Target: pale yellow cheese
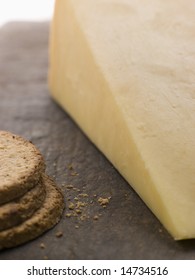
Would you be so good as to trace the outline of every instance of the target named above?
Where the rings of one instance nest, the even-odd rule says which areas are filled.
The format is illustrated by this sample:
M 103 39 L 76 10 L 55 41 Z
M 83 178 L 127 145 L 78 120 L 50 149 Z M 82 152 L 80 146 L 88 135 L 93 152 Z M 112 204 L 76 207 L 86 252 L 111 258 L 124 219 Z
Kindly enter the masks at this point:
M 162 0 L 149 0 L 145 2 L 138 0 L 57 0 L 55 10 L 51 33 L 49 83 L 51 92 L 55 100 L 68 112 L 96 146 L 100 149 L 126 179 L 167 229 L 175 239 L 195 238 L 195 232 L 195 15 L 195 2 L 191 0 L 166 1 Z

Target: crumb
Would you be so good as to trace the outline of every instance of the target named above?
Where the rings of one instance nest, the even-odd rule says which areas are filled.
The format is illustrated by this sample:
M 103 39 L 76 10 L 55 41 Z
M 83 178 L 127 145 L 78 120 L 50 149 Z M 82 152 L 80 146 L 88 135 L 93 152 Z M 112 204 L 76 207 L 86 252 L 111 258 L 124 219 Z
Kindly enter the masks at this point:
M 98 214 L 97 216 L 96 214 L 93 218 L 94 220 L 98 220 L 99 218 Z
M 71 213 L 67 213 L 65 216 L 69 218 L 73 215 Z
M 76 201 L 80 200 L 76 197 L 73 199 Z
M 73 190 L 76 191 L 80 191 L 80 189 L 74 187 Z
M 75 208 L 75 205 L 71 202 L 68 207 L 71 211 L 72 210 Z
M 82 212 L 80 209 L 76 209 L 76 213 L 79 214 L 83 213 Z
M 73 170 L 74 169 L 72 164 L 68 164 L 67 167 L 69 170 Z
M 88 194 L 84 193 L 82 193 L 77 196 L 81 197 L 88 197 Z
M 79 201 L 76 203 L 76 208 L 85 207 L 87 204 L 83 202 Z
M 49 259 L 48 256 L 44 256 L 44 258 L 43 256 L 44 260 L 48 260 Z
M 58 231 L 56 234 L 56 237 L 59 238 L 63 236 L 63 232 L 62 231 Z
M 75 176 L 79 175 L 76 171 L 72 171 L 74 172 L 71 172 L 71 176 Z
M 78 229 L 80 227 L 77 225 L 75 225 L 75 228 Z
M 41 249 L 45 249 L 46 247 L 44 243 L 40 243 L 40 247 Z
M 73 185 L 66 185 L 66 188 L 69 189 L 73 189 Z
M 80 218 L 81 221 L 83 221 L 87 219 L 87 217 L 84 213 Z
M 104 198 L 100 197 L 98 200 L 99 204 L 105 208 L 108 203 L 109 205 L 109 202 L 111 198 L 112 197 Z

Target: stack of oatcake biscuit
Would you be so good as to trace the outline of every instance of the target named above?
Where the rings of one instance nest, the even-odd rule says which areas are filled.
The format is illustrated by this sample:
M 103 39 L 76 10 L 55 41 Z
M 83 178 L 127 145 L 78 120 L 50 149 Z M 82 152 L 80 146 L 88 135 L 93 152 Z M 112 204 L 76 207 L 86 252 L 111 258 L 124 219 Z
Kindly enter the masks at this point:
M 42 156 L 35 146 L 31 143 L 20 137 L 4 131 L 0 131 L 0 249 L 12 247 L 26 242 L 35 238 L 53 226 L 59 221 L 64 208 L 64 199 L 62 194 L 51 178 L 48 177 L 45 173 L 45 164 Z

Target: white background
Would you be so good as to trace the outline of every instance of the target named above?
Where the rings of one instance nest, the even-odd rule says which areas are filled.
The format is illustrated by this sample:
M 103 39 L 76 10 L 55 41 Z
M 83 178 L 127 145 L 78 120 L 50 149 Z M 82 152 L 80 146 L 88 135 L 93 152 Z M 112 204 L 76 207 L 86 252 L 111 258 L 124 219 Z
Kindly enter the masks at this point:
M 42 21 L 51 19 L 53 12 L 54 4 L 55 0 L 0 0 L 0 26 L 1 26 L 7 22 L 12 21 Z

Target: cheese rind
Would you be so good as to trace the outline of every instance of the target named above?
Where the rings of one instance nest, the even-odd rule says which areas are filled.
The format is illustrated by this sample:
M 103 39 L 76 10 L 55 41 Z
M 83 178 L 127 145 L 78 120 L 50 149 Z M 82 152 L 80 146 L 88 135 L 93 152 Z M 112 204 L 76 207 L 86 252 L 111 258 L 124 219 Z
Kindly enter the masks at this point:
M 191 5 L 186 5 L 186 1 L 181 0 L 176 3 L 150 0 L 147 5 L 143 5 L 142 1 L 116 0 L 99 0 L 95 1 L 87 0 L 57 0 L 55 10 L 51 33 L 49 84 L 53 98 L 68 112 L 96 146 L 101 150 L 142 198 L 175 239 L 195 238 L 195 218 L 193 214 L 195 207 L 195 90 L 194 82 L 195 76 L 195 62 L 194 47 L 195 43 L 194 2 L 187 0 Z

